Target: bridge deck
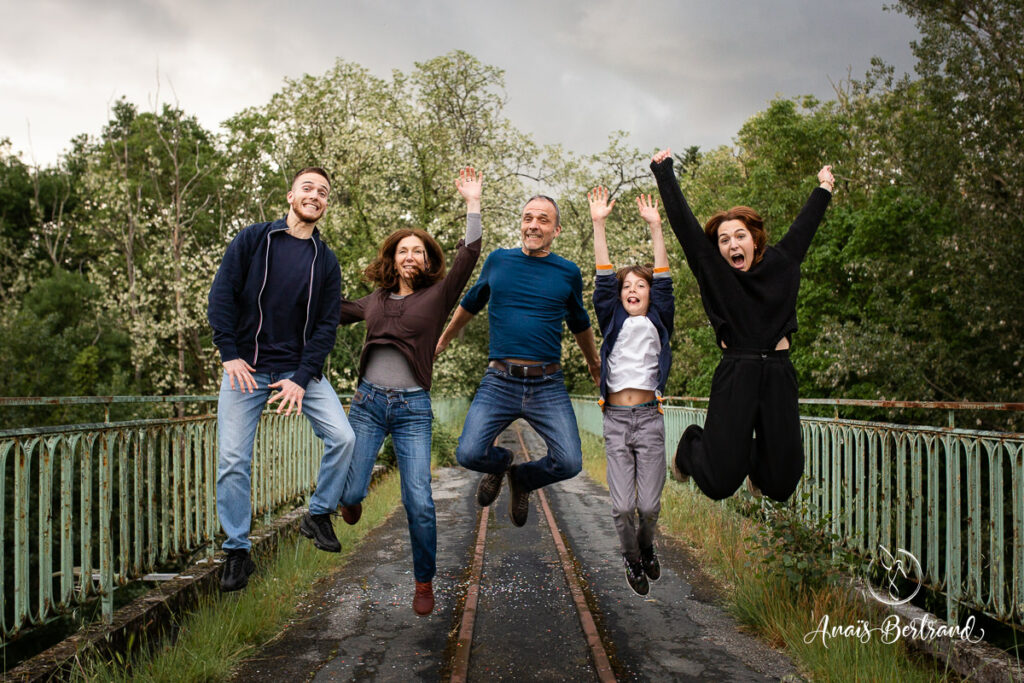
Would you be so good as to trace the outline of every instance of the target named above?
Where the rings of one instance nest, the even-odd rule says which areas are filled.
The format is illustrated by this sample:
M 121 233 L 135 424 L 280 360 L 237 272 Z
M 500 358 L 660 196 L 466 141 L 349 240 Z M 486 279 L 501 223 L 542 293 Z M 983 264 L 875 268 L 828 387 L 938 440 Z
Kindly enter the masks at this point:
M 436 608 L 430 617 L 416 617 L 411 608 L 413 582 L 405 516 L 399 511 L 365 540 L 362 548 L 344 568 L 320 587 L 292 624 L 257 656 L 243 663 L 235 680 L 444 680 L 461 673 L 454 662 L 480 517 L 474 494 L 478 475 L 456 467 L 441 470 L 433 486 L 438 522 L 438 574 L 435 580 Z M 665 540 L 659 544 L 663 575 L 644 599 L 632 593 L 625 582 L 607 491 L 582 475 L 544 490 L 615 677 L 624 680 L 770 680 L 796 673 L 788 658 L 738 630 L 736 623 L 717 605 L 708 584 L 684 551 Z M 507 486 L 488 514 L 479 597 L 466 675 L 467 680 L 600 680 L 599 674 L 537 494 L 532 495 L 529 521 L 523 529 L 513 526 L 507 516 Z M 533 431 L 518 422 L 500 437 L 508 447 L 518 451 L 522 443 L 537 458 L 544 445 Z

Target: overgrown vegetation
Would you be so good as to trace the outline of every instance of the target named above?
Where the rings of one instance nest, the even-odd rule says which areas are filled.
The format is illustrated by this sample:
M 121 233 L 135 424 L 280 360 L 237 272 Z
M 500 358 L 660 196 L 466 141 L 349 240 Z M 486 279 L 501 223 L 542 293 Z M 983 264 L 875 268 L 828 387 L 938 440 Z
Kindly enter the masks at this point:
M 681 542 L 697 560 L 702 570 L 713 579 L 727 608 L 745 625 L 776 647 L 785 648 L 798 667 L 815 681 L 915 681 L 960 680 L 955 674 L 906 649 L 901 641 L 885 645 L 876 637 L 865 643 L 856 638 L 807 638 L 819 627 L 825 614 L 832 625 L 852 625 L 875 618 L 864 605 L 851 599 L 844 585 L 836 580 L 844 560 L 835 560 L 826 550 L 826 535 L 820 527 L 802 528 L 795 510 L 785 511 L 777 505 L 753 517 L 744 516 L 730 504 L 718 503 L 704 497 L 691 485 L 668 481 L 664 490 L 659 524 L 660 532 Z M 583 433 L 584 468 L 589 476 L 606 486 L 603 438 Z M 740 496 L 749 511 L 760 506 L 745 493 Z
M 760 579 L 766 581 L 784 580 L 795 594 L 806 594 L 845 582 L 859 561 L 857 556 L 843 548 L 837 535 L 831 531 L 831 513 L 824 514 L 814 523 L 810 514 L 810 494 L 804 493 L 802 497 L 795 497 L 783 505 L 766 498 L 756 498 L 746 495 L 731 499 L 731 503 L 742 514 L 759 522 L 753 534 L 745 538 L 750 564 Z
M 74 673 L 72 681 L 130 681 L 179 682 L 227 680 L 234 666 L 276 635 L 296 612 L 317 581 L 329 575 L 346 562 L 350 554 L 358 549 L 361 539 L 386 519 L 399 503 L 400 497 L 398 474 L 394 472 L 384 477 L 374 488 L 363 504 L 363 514 L 360 523 L 354 526 L 337 523 L 335 528 L 343 549 L 341 554 L 325 553 L 316 549 L 308 540 L 297 536 L 284 541 L 272 557 L 257 557 L 257 571 L 247 588 L 238 593 L 209 595 L 177 624 L 175 641 L 162 643 L 151 649 L 144 643 L 134 643 L 134 652 L 118 653 L 111 662 L 103 658 L 86 656 Z

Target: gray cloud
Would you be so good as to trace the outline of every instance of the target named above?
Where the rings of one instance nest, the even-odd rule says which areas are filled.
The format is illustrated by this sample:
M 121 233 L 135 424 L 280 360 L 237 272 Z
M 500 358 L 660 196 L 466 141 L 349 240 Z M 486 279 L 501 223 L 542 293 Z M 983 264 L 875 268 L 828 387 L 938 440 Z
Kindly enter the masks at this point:
M 16 149 L 28 152 L 28 127 L 36 160 L 51 163 L 76 133 L 99 133 L 112 101 L 123 94 L 146 110 L 158 99 L 176 102 L 210 128 L 243 108 L 264 103 L 289 78 L 325 72 L 338 57 L 361 64 L 381 77 L 457 48 L 505 70 L 509 117 L 543 143 L 559 143 L 583 153 L 600 151 L 612 130 L 628 130 L 633 143 L 645 149 L 661 145 L 708 147 L 729 142 L 743 121 L 774 97 L 807 94 L 830 98 L 833 81 L 864 74 L 875 54 L 905 72 L 913 66 L 908 43 L 917 35 L 912 23 L 901 15 L 883 11 L 881 3 L 794 0 L 705 2 L 661 0 L 643 3 L 609 0 L 485 4 L 456 0 L 416 3 L 314 0 L 304 5 L 283 5 L 264 0 L 203 3 L 197 0 L 99 1 L 44 0 L 31 4 L 0 0 L 4 21 L 0 27 L 0 134 L 11 138 Z

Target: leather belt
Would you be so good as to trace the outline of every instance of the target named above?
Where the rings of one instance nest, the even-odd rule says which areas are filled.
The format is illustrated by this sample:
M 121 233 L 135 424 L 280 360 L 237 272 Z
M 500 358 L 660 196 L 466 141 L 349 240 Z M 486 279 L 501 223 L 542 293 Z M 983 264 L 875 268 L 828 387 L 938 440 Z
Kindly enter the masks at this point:
M 488 365 L 490 367 L 506 373 L 514 377 L 523 378 L 536 378 L 543 377 L 558 372 L 561 368 L 560 363 L 556 363 L 529 365 L 510 363 L 500 360 L 491 360 Z

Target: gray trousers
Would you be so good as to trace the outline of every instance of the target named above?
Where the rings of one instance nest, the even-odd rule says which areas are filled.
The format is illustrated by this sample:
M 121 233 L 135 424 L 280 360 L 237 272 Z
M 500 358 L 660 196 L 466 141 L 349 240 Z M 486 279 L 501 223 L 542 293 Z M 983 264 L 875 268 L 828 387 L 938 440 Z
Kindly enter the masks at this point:
M 623 554 L 632 562 L 640 560 L 640 549 L 652 546 L 661 504 L 661 495 L 666 476 L 666 459 L 664 419 L 656 406 L 647 405 L 623 407 L 605 404 L 603 426 L 607 461 L 607 476 L 613 515 Z

